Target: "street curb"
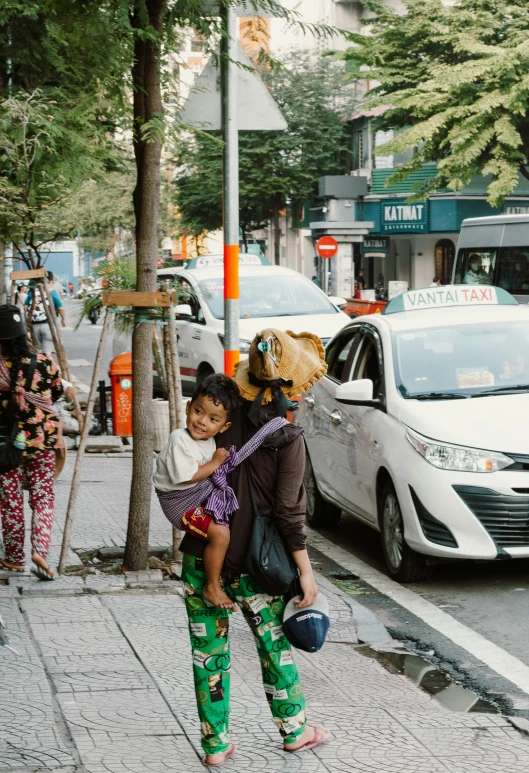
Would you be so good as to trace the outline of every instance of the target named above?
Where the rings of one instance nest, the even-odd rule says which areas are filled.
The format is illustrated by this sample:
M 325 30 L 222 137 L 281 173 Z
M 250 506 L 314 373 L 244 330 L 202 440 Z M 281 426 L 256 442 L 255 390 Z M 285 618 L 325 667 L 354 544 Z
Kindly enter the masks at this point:
M 351 612 L 353 623 L 359 643 L 372 645 L 385 643 L 386 644 L 395 643 L 395 641 L 379 618 L 372 612 L 357 601 L 327 578 L 318 574 L 316 577 L 317 584 L 322 590 L 330 595 L 335 594 L 347 605 Z

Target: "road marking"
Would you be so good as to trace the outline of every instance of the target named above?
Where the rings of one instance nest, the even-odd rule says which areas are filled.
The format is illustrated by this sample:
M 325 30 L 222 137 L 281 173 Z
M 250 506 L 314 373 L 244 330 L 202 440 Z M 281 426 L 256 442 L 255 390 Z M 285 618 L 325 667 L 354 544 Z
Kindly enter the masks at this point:
M 529 694 L 529 667 L 519 660 L 480 634 L 456 620 L 450 615 L 408 588 L 399 584 L 361 560 L 310 529 L 307 529 L 309 544 L 338 563 L 344 568 L 355 574 L 385 595 L 390 598 L 495 671 L 523 691 Z
M 90 362 L 85 359 L 70 359 L 72 360 L 68 360 L 70 367 L 90 367 L 94 364 Z

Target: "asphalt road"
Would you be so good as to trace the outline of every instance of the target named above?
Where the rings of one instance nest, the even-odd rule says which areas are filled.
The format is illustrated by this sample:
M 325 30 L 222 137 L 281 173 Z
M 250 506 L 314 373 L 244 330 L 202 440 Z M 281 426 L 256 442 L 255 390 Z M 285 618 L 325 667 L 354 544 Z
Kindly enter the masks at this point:
M 62 330 L 65 345 L 70 364 L 72 375 L 85 385 L 87 391 L 91 381 L 95 359 L 102 328 L 100 324 L 92 325 L 87 319 L 82 322 L 78 330 L 74 330 L 82 305 L 80 301 L 66 299 L 65 304 L 67 319 L 67 328 Z M 100 378 L 106 380 L 109 384 L 108 370 L 112 355 L 112 336 L 109 336 L 104 353 Z
M 412 597 L 430 602 L 433 610 L 441 610 L 469 630 L 468 650 L 455 641 L 449 630 L 441 631 L 429 624 L 427 615 L 415 614 L 397 600 L 402 586 L 387 580 L 382 591 L 369 583 L 369 568 L 385 574 L 379 535 L 345 513 L 337 528 L 317 531 L 325 540 L 325 555 L 315 548 L 310 549 L 317 569 L 339 583 L 341 576 L 350 585 L 352 594 L 378 615 L 394 636 L 426 656 L 459 681 L 470 687 L 486 699 L 492 699 L 508 714 L 520 714 L 529 719 L 529 685 L 523 686 L 523 677 L 512 682 L 508 679 L 511 655 L 529 668 L 529 560 L 521 560 L 483 564 L 463 562 L 436 567 L 431 581 L 406 586 Z M 80 304 L 75 301 L 67 301 L 68 327 L 64 332 L 65 345 L 72 364 L 72 373 L 82 384 L 89 385 L 102 326 L 83 322 L 77 331 L 72 330 Z M 472 634 L 501 648 L 497 653 L 503 674 L 499 674 L 476 654 L 480 647 L 473 647 Z M 108 368 L 112 355 L 112 338 L 107 343 L 103 364 L 103 376 L 108 381 Z M 344 569 L 342 549 L 356 562 L 354 575 Z

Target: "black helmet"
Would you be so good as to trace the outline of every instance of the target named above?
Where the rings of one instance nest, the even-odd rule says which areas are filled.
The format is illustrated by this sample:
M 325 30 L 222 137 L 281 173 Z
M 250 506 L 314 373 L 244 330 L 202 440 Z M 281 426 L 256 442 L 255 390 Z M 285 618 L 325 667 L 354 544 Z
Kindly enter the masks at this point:
M 22 312 L 18 307 L 10 304 L 0 305 L 0 340 L 7 340 L 28 334 L 24 321 Z

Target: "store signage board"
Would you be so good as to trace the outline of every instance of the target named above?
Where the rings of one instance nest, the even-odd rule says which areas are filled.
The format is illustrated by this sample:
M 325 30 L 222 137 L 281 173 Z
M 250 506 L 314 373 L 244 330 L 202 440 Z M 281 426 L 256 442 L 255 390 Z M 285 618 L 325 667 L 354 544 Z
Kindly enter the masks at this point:
M 364 238 L 364 241 L 360 245 L 360 249 L 361 255 L 365 257 L 384 258 L 389 254 L 389 237 L 381 236 L 370 236 Z
M 381 229 L 383 233 L 400 233 L 404 232 L 427 233 L 429 228 L 429 213 L 428 202 L 421 202 L 412 204 L 408 204 L 405 200 L 387 200 L 381 202 Z
M 506 200 L 504 204 L 504 214 L 507 215 L 529 214 L 529 208 L 528 203 L 525 203 L 520 200 Z

